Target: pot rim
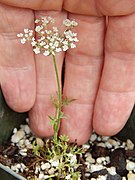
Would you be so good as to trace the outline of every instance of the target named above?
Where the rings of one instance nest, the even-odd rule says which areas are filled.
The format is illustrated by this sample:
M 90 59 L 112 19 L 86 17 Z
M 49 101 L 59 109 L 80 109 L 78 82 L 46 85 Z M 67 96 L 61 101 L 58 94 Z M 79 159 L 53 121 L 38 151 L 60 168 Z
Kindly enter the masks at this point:
M 19 180 L 27 180 L 25 178 L 20 175 L 16 173 L 8 167 L 3 165 L 0 163 L 0 168 L 5 171 L 9 174 L 13 176 Z

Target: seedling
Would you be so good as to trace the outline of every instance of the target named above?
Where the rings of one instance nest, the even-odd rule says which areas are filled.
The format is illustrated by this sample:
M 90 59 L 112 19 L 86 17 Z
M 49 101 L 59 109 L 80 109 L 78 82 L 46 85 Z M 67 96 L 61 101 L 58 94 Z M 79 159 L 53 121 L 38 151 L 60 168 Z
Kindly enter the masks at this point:
M 71 20 L 67 19 L 63 21 L 63 25 L 65 28 L 64 32 L 61 34 L 56 26 L 52 26 L 55 20 L 49 16 L 47 17 L 43 17 L 35 20 L 35 31 L 37 34 L 37 38 L 34 37 L 34 31 L 29 29 L 24 29 L 24 32 L 16 35 L 20 38 L 21 43 L 24 44 L 29 41 L 32 47 L 35 54 L 41 54 L 45 56 L 52 56 L 53 63 L 54 67 L 57 84 L 57 96 L 55 99 L 52 95 L 51 99 L 55 108 L 55 116 L 48 115 L 50 119 L 50 123 L 53 127 L 54 133 L 53 139 L 51 141 L 47 141 L 42 148 L 37 142 L 33 142 L 33 151 L 36 156 L 40 159 L 40 157 L 45 157 L 50 164 L 55 168 L 54 175 L 48 175 L 42 179 L 52 179 L 53 177 L 57 177 L 57 179 L 71 179 L 75 180 L 80 178 L 80 172 L 77 170 L 80 165 L 78 162 L 77 157 L 82 155 L 82 151 L 81 148 L 78 148 L 77 145 L 71 146 L 69 144 L 69 140 L 68 136 L 64 135 L 58 136 L 59 126 L 60 128 L 60 122 L 65 116 L 62 110 L 63 105 L 67 105 L 75 99 L 68 99 L 67 97 L 63 99 L 61 86 L 58 71 L 56 57 L 56 53 L 63 52 L 61 51 L 66 51 L 71 48 L 75 48 L 78 41 L 77 34 L 71 30 L 79 24 L 75 20 Z

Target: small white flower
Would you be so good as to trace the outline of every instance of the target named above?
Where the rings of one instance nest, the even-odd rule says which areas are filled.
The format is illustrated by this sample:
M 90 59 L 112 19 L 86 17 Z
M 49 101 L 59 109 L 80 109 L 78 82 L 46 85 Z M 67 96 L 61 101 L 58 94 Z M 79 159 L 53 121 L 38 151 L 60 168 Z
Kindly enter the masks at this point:
M 62 43 L 65 45 L 68 45 L 68 41 L 66 40 L 65 39 Z
M 71 36 L 67 39 L 71 42 L 73 41 L 73 38 Z
M 23 37 L 23 33 L 19 33 L 18 35 L 17 33 L 17 37 Z
M 48 16 L 48 20 L 52 23 L 56 22 L 55 21 L 51 16 Z
M 51 41 L 49 44 L 50 47 L 54 45 L 53 44 Z
M 26 34 L 24 35 L 26 39 L 27 38 L 29 37 L 29 34 Z
M 35 41 L 35 38 L 33 36 L 31 40 L 34 41 Z
M 45 38 L 43 35 L 40 39 L 41 41 L 46 39 Z
M 44 46 L 46 43 L 43 41 L 41 41 L 40 44 L 40 46 Z
M 73 39 L 74 42 L 79 42 L 78 38 L 76 37 L 74 38 Z
M 55 52 L 53 51 L 50 53 L 54 56 L 55 56 Z
M 66 176 L 65 179 L 67 180 L 71 179 L 71 175 L 70 174 Z
M 39 32 L 43 35 L 46 33 L 43 31 Z
M 50 36 L 47 36 L 47 38 L 50 42 L 51 37 L 50 39 Z
M 68 19 L 67 19 L 63 21 L 63 23 L 66 27 L 70 27 L 72 24 L 72 22 Z
M 72 48 L 76 48 L 76 45 L 73 43 L 71 43 L 70 46 Z
M 47 49 L 49 48 L 49 45 L 45 45 L 44 48 Z
M 64 52 L 65 51 L 66 51 L 70 48 L 66 45 L 65 45 L 62 47 Z
M 47 50 L 45 51 L 44 51 L 43 55 L 45 56 L 49 56 L 50 54 L 51 53 Z
M 48 26 L 46 25 L 50 22 L 48 20 L 44 20 L 43 22 L 43 26 Z
M 77 35 L 77 33 L 72 32 L 71 29 L 72 28 L 75 26 L 79 25 L 78 24 L 75 20 L 72 20 L 72 21 L 68 19 L 64 20 L 63 23 L 66 27 L 65 28 L 64 34 L 59 33 L 58 28 L 54 26 L 55 27 L 49 28 L 45 26 L 47 26 L 51 23 L 54 23 L 54 19 L 50 16 L 49 17 L 45 16 L 47 17 L 43 17 L 40 19 L 36 19 L 34 23 L 38 25 L 35 27 L 35 31 L 38 33 L 38 37 L 36 40 L 33 36 L 33 30 L 25 29 L 24 30 L 24 35 L 23 33 L 17 34 L 17 37 L 21 37 L 21 39 L 20 39 L 22 44 L 25 44 L 26 41 L 30 41 L 31 45 L 33 48 L 34 53 L 37 54 L 41 53 L 46 56 L 53 55 L 54 57 L 56 52 L 66 51 L 70 48 L 75 48 L 76 46 L 77 45 L 73 42 L 78 42 Z M 37 24 L 37 23 L 41 23 L 42 24 Z
M 72 26 L 77 26 L 78 24 L 75 20 L 71 20 L 73 21 L 71 22 Z
M 53 46 L 52 44 L 51 49 L 54 50 L 55 48 L 54 44 Z
M 50 30 L 45 30 L 46 34 L 48 34 L 48 35 L 52 33 L 52 31 Z
M 49 24 L 50 23 L 54 23 L 55 21 L 51 16 L 45 17 L 47 16 L 41 18 L 43 19 L 41 20 L 45 26 Z
M 63 42 L 64 38 L 58 37 L 57 38 L 57 39 L 60 43 Z
M 55 51 L 57 52 L 61 52 L 63 50 L 60 48 L 56 48 Z
M 35 46 L 37 43 L 38 42 L 32 41 L 31 44 L 33 46 Z
M 72 36 L 76 37 L 77 35 L 77 33 L 72 32 Z
M 41 20 L 37 19 L 36 18 L 35 23 L 39 23 L 40 21 Z
M 57 27 L 53 27 L 53 31 L 56 32 L 58 32 L 58 28 Z
M 24 29 L 24 33 L 28 33 L 29 31 L 29 29 Z
M 36 26 L 35 30 L 36 32 L 40 32 L 43 28 L 43 26 Z
M 30 37 L 33 36 L 33 31 L 31 30 L 30 29 L 29 34 Z
M 35 54 L 39 54 L 40 52 L 40 48 L 37 47 L 33 49 L 33 50 Z
M 57 47 L 59 46 L 59 42 L 57 41 L 55 41 L 54 46 Z
M 55 38 L 53 36 L 51 39 L 50 37 L 50 42 L 54 42 Z
M 26 42 L 26 38 L 22 38 L 21 40 L 21 44 L 25 44 Z

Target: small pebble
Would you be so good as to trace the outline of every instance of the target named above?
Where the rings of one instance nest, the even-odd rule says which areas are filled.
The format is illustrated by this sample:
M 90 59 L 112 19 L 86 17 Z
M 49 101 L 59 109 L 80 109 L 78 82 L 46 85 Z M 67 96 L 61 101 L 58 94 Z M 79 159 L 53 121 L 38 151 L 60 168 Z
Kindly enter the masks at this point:
M 88 162 L 92 164 L 95 163 L 95 160 L 96 159 L 92 158 L 91 154 L 86 158 L 86 162 Z
M 132 141 L 129 139 L 127 139 L 127 147 L 129 150 L 133 150 L 134 149 L 134 145 Z
M 97 138 L 97 141 L 101 141 L 101 137 L 99 135 Z
M 108 141 L 106 142 L 105 143 L 106 147 L 109 149 L 113 148 L 112 147 L 112 143 L 111 145 Z
M 50 175 L 55 173 L 55 169 L 53 168 L 52 168 L 48 170 L 48 172 Z
M 102 137 L 102 141 L 104 141 L 104 142 L 108 140 L 110 137 L 108 136 L 102 136 L 101 139 Z
M 93 142 L 97 139 L 97 135 L 95 133 L 91 135 L 90 140 L 92 142 Z
M 135 163 L 131 161 L 128 161 L 126 165 L 126 169 L 129 171 L 131 171 L 135 169 Z
M 98 145 L 96 146 L 104 147 L 105 148 L 106 147 L 105 143 L 101 142 L 96 144 Z
M 25 136 L 25 132 L 21 130 L 18 131 L 14 134 L 13 134 L 11 138 L 11 142 L 16 143 L 17 143 Z
M 108 178 L 105 176 L 100 176 L 96 179 L 99 180 L 106 180 Z
M 17 131 L 17 128 L 14 128 L 13 131 L 14 135 Z
M 135 174 L 133 173 L 128 173 L 127 178 L 128 176 L 128 180 L 135 180 Z
M 112 146 L 117 147 L 121 144 L 117 141 L 113 139 L 108 139 L 107 143 L 108 141 Z
M 90 175 L 90 173 L 85 173 L 85 177 L 89 177 Z
M 105 160 L 105 157 L 100 157 L 96 159 L 96 161 L 98 164 L 102 164 Z
M 82 148 L 87 150 L 88 149 L 90 148 L 90 145 L 86 144 L 84 144 L 83 143 Z
M 44 174 L 39 174 L 39 177 L 38 178 L 42 180 L 44 178 Z
M 46 164 L 42 164 L 41 167 L 42 170 L 49 169 L 51 167 L 50 164 L 51 163 L 44 163 Z
M 116 172 L 116 168 L 115 167 L 114 167 L 107 168 L 108 171 L 110 175 L 114 175 L 113 176 L 117 174 Z
M 40 172 L 40 167 L 36 166 L 35 170 L 35 174 L 39 174 L 37 173 Z
M 92 164 L 90 168 L 90 172 L 92 173 L 93 172 L 98 171 L 103 169 L 103 165 L 99 164 Z
M 38 146 L 39 145 L 41 147 L 45 146 L 44 145 L 44 143 L 42 139 L 40 138 L 36 138 L 36 142 Z
M 28 125 L 25 125 L 25 126 L 24 130 L 26 134 L 30 134 L 31 132 L 31 131 Z
M 107 163 L 110 163 L 110 157 L 108 156 L 106 156 L 105 159 Z

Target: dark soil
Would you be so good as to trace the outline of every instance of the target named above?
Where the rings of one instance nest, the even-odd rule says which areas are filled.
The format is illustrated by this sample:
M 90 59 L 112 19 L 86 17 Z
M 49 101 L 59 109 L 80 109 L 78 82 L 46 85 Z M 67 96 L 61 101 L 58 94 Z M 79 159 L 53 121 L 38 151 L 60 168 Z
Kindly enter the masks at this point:
M 96 178 L 100 175 L 107 175 L 107 180 L 121 180 L 123 176 L 127 177 L 128 170 L 127 172 L 126 167 L 126 159 L 129 158 L 131 158 L 135 163 L 135 149 L 131 150 L 126 150 L 123 148 L 119 148 L 112 151 L 110 149 L 98 146 L 97 147 L 95 143 L 91 148 L 86 151 L 91 153 L 93 158 L 95 159 L 99 157 L 102 157 L 109 156 L 111 161 L 110 160 L 110 164 L 107 164 L 107 167 L 111 167 L 112 166 L 116 167 L 116 170 L 117 174 L 112 176 L 113 175 L 108 174 L 108 171 L 105 169 L 99 170 L 101 171 L 96 171 L 90 174 L 91 175 L 87 178 L 85 175 L 86 171 L 85 158 L 83 155 L 83 158 L 79 157 L 79 162 L 83 165 L 78 168 L 82 175 L 82 180 L 88 180 L 86 179 Z M 24 157 L 19 154 L 18 153 L 18 147 L 11 145 L 11 142 L 9 141 L 0 146 L 0 163 L 1 163 L 6 166 L 10 166 L 9 167 L 13 164 L 18 163 L 24 163 L 28 168 L 29 166 L 29 172 L 19 173 L 26 178 L 29 176 L 30 177 L 34 176 L 34 172 L 37 161 L 40 161 L 40 159 L 35 158 L 31 150 L 29 150 L 26 157 Z

